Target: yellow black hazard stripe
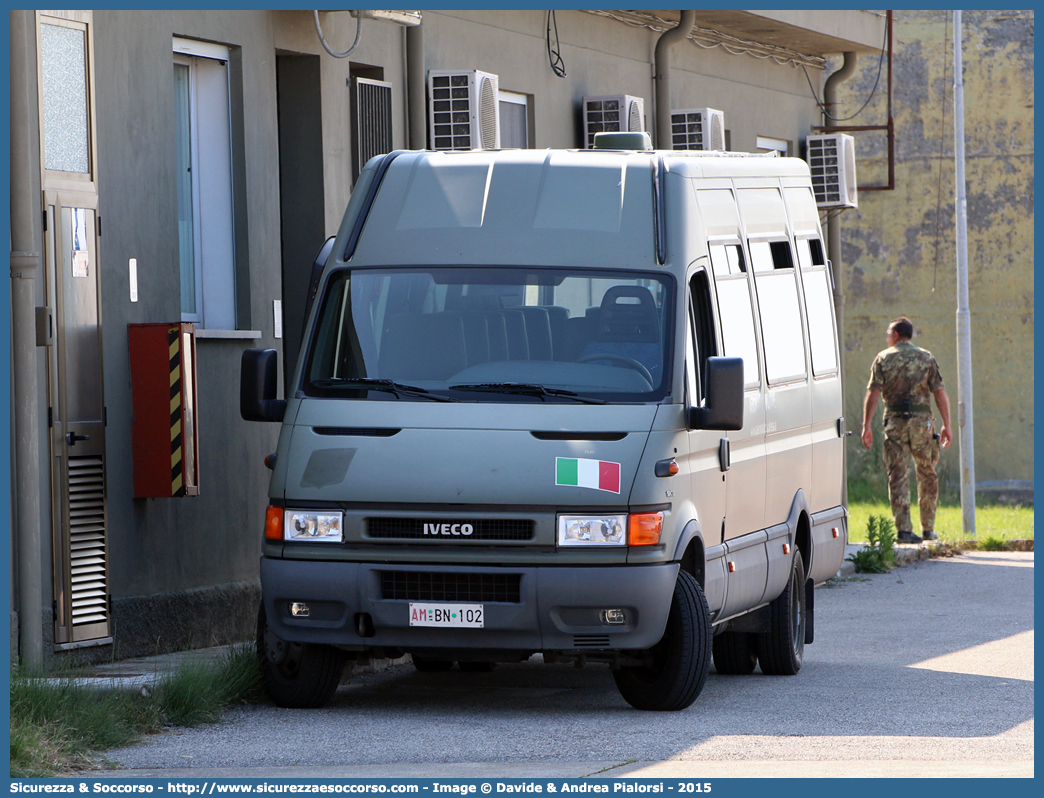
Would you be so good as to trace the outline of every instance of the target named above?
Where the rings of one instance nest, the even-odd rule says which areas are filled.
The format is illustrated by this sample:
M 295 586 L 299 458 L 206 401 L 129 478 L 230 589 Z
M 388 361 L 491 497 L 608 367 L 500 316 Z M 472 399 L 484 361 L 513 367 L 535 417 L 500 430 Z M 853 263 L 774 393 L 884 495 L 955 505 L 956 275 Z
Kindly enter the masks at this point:
M 181 377 L 180 326 L 168 327 L 168 344 L 170 379 L 170 429 L 171 451 L 171 497 L 184 496 L 182 449 L 182 405 L 181 394 L 182 384 Z

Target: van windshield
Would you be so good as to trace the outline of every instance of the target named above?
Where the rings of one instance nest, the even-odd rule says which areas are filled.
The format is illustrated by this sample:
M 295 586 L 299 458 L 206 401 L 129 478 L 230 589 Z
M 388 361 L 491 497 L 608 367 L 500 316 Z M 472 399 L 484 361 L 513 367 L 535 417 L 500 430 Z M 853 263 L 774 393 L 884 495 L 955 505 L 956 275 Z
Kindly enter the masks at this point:
M 661 400 L 669 390 L 673 281 L 668 275 L 633 272 L 476 266 L 345 270 L 330 277 L 304 367 L 302 390 L 306 395 L 347 398 L 513 402 L 645 402 Z

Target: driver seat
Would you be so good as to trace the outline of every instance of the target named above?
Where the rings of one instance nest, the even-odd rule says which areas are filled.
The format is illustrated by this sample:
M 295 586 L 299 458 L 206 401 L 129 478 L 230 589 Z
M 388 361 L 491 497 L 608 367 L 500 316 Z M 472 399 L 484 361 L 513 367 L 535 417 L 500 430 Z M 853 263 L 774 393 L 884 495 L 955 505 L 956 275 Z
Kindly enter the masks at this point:
M 595 332 L 591 341 L 582 349 L 581 358 L 604 353 L 630 358 L 640 363 L 648 369 L 653 378 L 653 387 L 660 382 L 662 359 L 659 313 L 650 290 L 643 286 L 612 286 L 603 296 L 598 315 Z M 609 365 L 620 366 L 611 360 L 599 361 L 594 358 L 589 362 L 603 362 Z

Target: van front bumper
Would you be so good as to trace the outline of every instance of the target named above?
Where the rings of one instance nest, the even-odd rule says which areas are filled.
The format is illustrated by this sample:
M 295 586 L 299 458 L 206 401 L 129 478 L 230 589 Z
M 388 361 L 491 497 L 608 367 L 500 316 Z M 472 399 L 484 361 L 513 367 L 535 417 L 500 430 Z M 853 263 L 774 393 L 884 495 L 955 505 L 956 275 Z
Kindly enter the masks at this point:
M 261 557 L 261 581 L 269 630 L 286 641 L 364 647 L 383 646 L 410 649 L 619 650 L 648 648 L 658 642 L 664 633 L 679 567 L 678 563 L 643 566 L 597 567 L 493 567 L 364 563 L 293 560 Z M 483 628 L 410 626 L 410 604 L 482 604 Z M 609 625 L 602 621 L 603 610 L 623 610 L 625 623 Z M 294 602 L 308 604 L 308 617 L 293 617 L 289 609 Z M 360 615 L 370 616 L 362 625 L 367 636 L 360 635 Z

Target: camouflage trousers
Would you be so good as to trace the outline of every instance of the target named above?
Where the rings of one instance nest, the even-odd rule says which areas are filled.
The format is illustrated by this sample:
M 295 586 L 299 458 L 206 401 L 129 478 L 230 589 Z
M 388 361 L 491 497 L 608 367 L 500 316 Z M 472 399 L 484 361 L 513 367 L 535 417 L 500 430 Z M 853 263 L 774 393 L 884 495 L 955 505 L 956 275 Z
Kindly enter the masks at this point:
M 911 523 L 910 502 L 909 457 L 913 458 L 916 472 L 921 526 L 923 530 L 934 530 L 935 518 L 938 495 L 938 478 L 936 470 L 940 454 L 940 444 L 934 437 L 935 429 L 931 414 L 916 414 L 909 419 L 903 419 L 898 414 L 886 413 L 884 419 L 884 460 L 888 476 L 889 499 L 897 531 L 913 531 Z

